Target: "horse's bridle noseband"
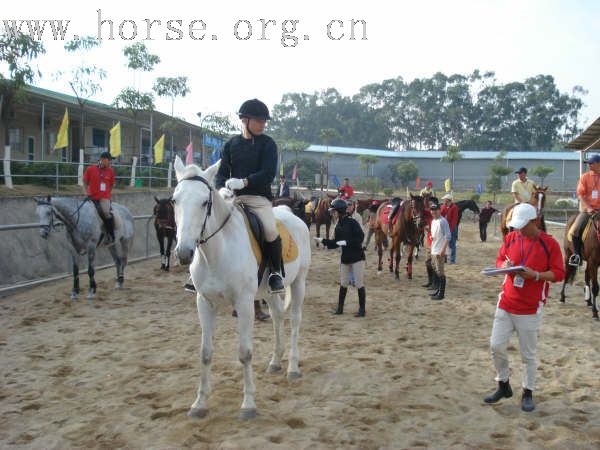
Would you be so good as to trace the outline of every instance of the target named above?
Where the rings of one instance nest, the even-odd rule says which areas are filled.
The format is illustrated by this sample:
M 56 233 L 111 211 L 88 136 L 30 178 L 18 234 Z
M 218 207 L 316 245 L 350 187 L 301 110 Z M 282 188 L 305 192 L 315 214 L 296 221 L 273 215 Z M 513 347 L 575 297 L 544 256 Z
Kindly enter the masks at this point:
M 182 179 L 181 181 L 190 180 L 195 181 L 199 181 L 205 184 L 209 190 L 209 199 L 207 205 L 207 212 L 204 219 L 200 235 L 200 239 L 198 242 L 200 245 L 205 243 L 222 229 L 231 217 L 232 213 L 231 210 L 221 225 L 211 234 L 205 238 L 203 237 L 206 229 L 207 218 L 211 215 L 212 209 L 212 197 L 214 189 L 206 179 L 201 176 L 197 175 L 192 177 Z

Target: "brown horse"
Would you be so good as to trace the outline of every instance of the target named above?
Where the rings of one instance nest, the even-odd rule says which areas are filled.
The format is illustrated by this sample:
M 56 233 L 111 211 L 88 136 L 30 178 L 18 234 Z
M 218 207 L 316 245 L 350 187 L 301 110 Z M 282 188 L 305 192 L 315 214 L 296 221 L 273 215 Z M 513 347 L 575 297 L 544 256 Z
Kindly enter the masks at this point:
M 406 244 L 407 264 L 407 271 L 408 279 L 412 279 L 412 273 L 413 251 L 419 240 L 419 231 L 424 221 L 424 215 L 425 207 L 424 198 L 420 196 L 415 196 L 411 194 L 410 199 L 401 202 L 396 214 L 398 216 L 396 222 L 392 222 L 388 225 L 381 223 L 382 232 L 387 230 L 388 235 L 391 239 L 389 263 L 389 270 L 395 274 L 395 278 L 399 281 L 399 265 L 401 257 L 401 248 L 402 244 Z M 381 258 L 381 254 L 378 247 L 379 262 L 378 268 L 382 266 Z M 378 213 L 382 210 L 381 206 Z M 376 234 L 376 243 L 378 242 Z M 380 220 L 379 214 L 377 219 Z
M 383 257 L 383 253 L 384 243 L 388 234 L 389 229 L 389 225 L 381 221 L 381 215 L 386 208 L 391 202 L 387 200 L 381 203 L 377 210 L 375 221 L 375 223 L 370 225 L 373 229 L 375 244 L 377 250 L 378 258 L 378 265 L 377 269 L 378 273 L 382 272 L 383 265 L 382 261 Z
M 543 210 L 545 205 L 546 197 L 546 192 L 548 187 L 543 188 L 539 187 L 536 187 L 536 191 L 532 196 L 529 203 L 536 207 L 537 213 L 537 220 L 536 224 L 540 230 L 546 231 L 546 227 L 544 219 L 544 215 Z M 515 204 L 509 205 L 503 210 L 500 223 L 501 232 L 504 238 L 509 233 L 509 229 L 506 224 L 507 222 L 508 213 L 514 208 Z
M 169 271 L 170 267 L 170 262 L 171 248 L 173 243 L 176 239 L 176 226 L 173 202 L 172 197 L 159 199 L 155 196 L 154 198 L 156 203 L 153 210 L 154 219 L 154 223 L 157 239 L 159 243 L 161 258 L 161 270 Z M 166 249 L 164 244 L 165 238 L 167 242 Z
M 593 318 L 599 320 L 597 303 L 597 299 L 599 291 L 598 274 L 598 268 L 600 265 L 600 211 L 588 219 L 591 221 L 587 235 L 583 244 L 582 259 L 586 261 L 585 280 L 585 297 L 588 307 L 592 307 Z M 577 216 L 571 216 L 568 221 L 566 228 L 564 242 L 566 276 L 561 291 L 560 301 L 565 303 L 565 289 L 567 283 L 572 284 L 576 276 L 577 268 L 568 264 L 569 259 L 573 252 L 573 245 L 568 237 L 571 226 Z
M 294 197 L 280 197 L 273 200 L 272 203 L 273 207 L 282 205 L 287 206 L 292 210 L 293 214 L 300 218 L 309 228 L 310 226 L 310 220 L 307 216 L 306 211 L 306 204 L 311 200 L 306 200 L 300 196 L 294 193 Z
M 329 210 L 331 204 L 332 198 L 327 197 L 320 200 L 317 205 L 313 213 L 312 221 L 315 225 L 316 231 L 316 237 L 320 237 L 320 229 L 321 225 L 325 225 L 325 235 L 326 239 L 329 239 L 330 232 L 330 228 L 332 223 L 332 216 Z M 320 244 L 316 243 L 317 247 Z

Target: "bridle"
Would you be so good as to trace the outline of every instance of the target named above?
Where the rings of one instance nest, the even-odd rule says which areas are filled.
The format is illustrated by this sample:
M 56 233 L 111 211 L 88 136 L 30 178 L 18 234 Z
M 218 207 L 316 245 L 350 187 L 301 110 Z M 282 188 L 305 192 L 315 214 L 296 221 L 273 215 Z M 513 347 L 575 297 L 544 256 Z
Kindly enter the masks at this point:
M 65 227 L 70 231 L 77 227 L 80 217 L 80 211 L 83 206 L 89 200 L 89 197 L 86 197 L 77 208 L 74 212 L 68 215 L 67 217 L 74 217 L 77 213 L 77 218 L 75 222 L 74 226 L 69 226 L 69 222 L 63 217 L 56 210 L 50 201 L 45 201 L 41 200 L 37 201 L 38 205 L 44 205 L 50 207 L 52 212 L 51 216 L 50 225 L 40 225 L 40 228 L 44 229 L 49 235 L 50 230 L 56 228 L 54 224 L 54 217 L 56 216 Z
M 211 216 L 212 208 L 213 203 L 212 198 L 214 190 L 210 184 L 206 179 L 201 176 L 197 175 L 192 177 L 182 179 L 181 181 L 189 180 L 194 181 L 199 181 L 205 184 L 209 190 L 209 199 L 206 206 L 207 210 L 202 226 L 200 237 L 198 244 L 204 244 L 221 230 L 229 220 L 232 214 L 232 210 L 230 210 L 227 216 L 221 225 L 211 234 L 208 237 L 204 238 L 204 234 L 206 230 L 207 219 Z

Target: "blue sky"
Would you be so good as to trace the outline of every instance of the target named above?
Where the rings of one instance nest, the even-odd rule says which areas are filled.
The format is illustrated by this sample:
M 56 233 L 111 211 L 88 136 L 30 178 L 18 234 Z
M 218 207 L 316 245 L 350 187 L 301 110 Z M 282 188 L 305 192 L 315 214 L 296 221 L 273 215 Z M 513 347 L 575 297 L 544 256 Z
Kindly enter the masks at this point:
M 108 0 L 101 2 L 46 2 L 37 4 L 13 2 L 2 7 L 0 19 L 71 19 L 67 36 L 97 34 L 99 8 L 103 19 L 113 20 L 116 40 L 106 42 L 86 59 L 104 68 L 109 73 L 97 100 L 110 103 L 122 87 L 134 83 L 134 76 L 125 66 L 122 48 L 132 42 L 118 38 L 118 26 L 123 23 L 123 36 L 132 36 L 132 20 L 138 29 L 138 40 L 147 37 L 147 19 L 158 20 L 151 29 L 151 41 L 144 41 L 153 52 L 161 55 L 162 61 L 153 73 L 141 75 L 135 81 L 141 89 L 149 90 L 156 76 L 188 76 L 192 93 L 175 104 L 175 114 L 197 123 L 196 112 L 234 112 L 245 98 L 259 97 L 272 106 L 287 92 L 310 92 L 334 86 L 345 95 L 352 95 L 363 85 L 399 76 L 406 80 L 429 76 L 438 71 L 446 73 L 469 73 L 474 69 L 495 71 L 499 82 L 521 80 L 539 74 L 552 74 L 561 91 L 569 91 L 577 84 L 590 91 L 584 99 L 583 127 L 600 115 L 600 88 L 597 82 L 600 66 L 600 2 L 587 1 L 531 0 L 472 0 L 397 2 L 345 0 L 288 2 L 280 1 L 162 2 L 138 4 Z M 48 37 L 44 40 L 48 53 L 38 61 L 44 75 L 37 85 L 64 92 L 70 91 L 64 79 L 53 79 L 52 73 L 76 64 L 77 60 L 64 54 L 61 43 Z M 299 41 L 295 47 L 282 45 L 282 23 L 286 20 L 297 20 L 295 35 Z M 194 41 L 188 35 L 191 20 L 203 20 L 206 25 L 205 39 Z M 167 20 L 181 20 L 182 25 L 171 23 L 185 34 L 182 40 L 166 41 Z M 350 19 L 366 21 L 366 40 L 360 40 L 362 28 L 358 27 L 356 40 L 349 40 Z M 170 112 L 170 102 L 158 99 L 157 106 L 164 112 Z M 195 37 L 202 35 L 201 24 L 194 21 Z M 252 36 L 246 40 L 240 39 L 248 35 L 248 22 L 252 28 Z M 331 37 L 343 37 L 335 41 L 326 35 L 329 22 Z M 262 40 L 262 20 L 268 23 Z M 233 34 L 236 22 L 239 39 Z M 285 44 L 292 44 L 292 38 L 287 38 Z

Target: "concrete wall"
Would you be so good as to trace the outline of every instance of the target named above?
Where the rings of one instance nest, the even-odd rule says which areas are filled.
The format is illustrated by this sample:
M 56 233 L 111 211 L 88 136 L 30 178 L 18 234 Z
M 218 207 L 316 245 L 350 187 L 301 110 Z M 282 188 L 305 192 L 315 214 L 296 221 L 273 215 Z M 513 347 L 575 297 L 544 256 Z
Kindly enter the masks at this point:
M 59 229 L 53 230 L 46 241 L 39 236 L 39 229 L 32 229 L 9 231 L 0 231 L 0 287 L 23 281 L 52 276 L 71 272 L 71 264 L 65 230 L 63 226 Z M 36 204 L 32 198 L 0 198 L 0 225 L 28 223 L 37 223 Z M 153 214 L 154 195 L 161 198 L 171 195 L 167 190 L 159 192 L 142 192 L 115 194 L 113 200 L 127 207 L 134 216 Z M 129 254 L 130 259 L 146 255 L 146 220 L 135 220 L 135 235 L 133 248 Z M 158 253 L 159 249 L 152 221 L 149 227 L 148 241 L 150 254 Z M 107 249 L 99 249 L 96 256 L 96 266 L 113 262 Z M 80 269 L 87 269 L 87 257 L 81 256 L 80 261 Z M 87 276 L 82 279 L 82 286 L 87 286 Z

